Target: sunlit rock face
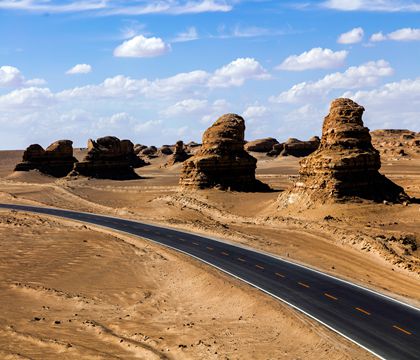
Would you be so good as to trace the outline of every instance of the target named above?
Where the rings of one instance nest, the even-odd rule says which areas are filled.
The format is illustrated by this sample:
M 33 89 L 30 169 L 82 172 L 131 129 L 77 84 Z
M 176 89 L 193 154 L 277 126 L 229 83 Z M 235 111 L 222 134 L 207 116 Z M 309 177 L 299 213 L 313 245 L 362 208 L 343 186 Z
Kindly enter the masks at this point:
M 203 143 L 199 151 L 192 157 L 184 162 L 180 180 L 180 185 L 188 188 L 214 188 L 227 189 L 241 191 L 259 191 L 268 190 L 268 186 L 255 179 L 255 173 L 257 160 L 245 151 L 244 144 L 245 122 L 243 118 L 235 114 L 226 114 L 221 117 L 210 127 L 205 132 L 203 136 Z
M 343 201 L 358 198 L 379 201 L 385 200 L 395 202 L 399 202 L 408 198 L 403 189 L 378 172 L 381 166 L 379 152 L 372 146 L 371 137 L 368 128 L 363 125 L 362 116 L 365 109 L 350 99 L 339 98 L 333 101 L 329 113 L 325 118 L 323 125 L 321 142 L 318 149 L 300 162 L 299 179 L 292 190 L 280 196 L 280 200 L 286 203 L 301 202 L 311 203 L 333 201 Z

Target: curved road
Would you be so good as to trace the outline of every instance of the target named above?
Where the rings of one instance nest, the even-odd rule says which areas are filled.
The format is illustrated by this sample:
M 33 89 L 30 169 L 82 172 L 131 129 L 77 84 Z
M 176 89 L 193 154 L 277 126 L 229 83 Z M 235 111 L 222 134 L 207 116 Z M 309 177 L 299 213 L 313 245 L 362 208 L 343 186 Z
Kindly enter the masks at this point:
M 94 214 L 50 208 L 19 205 L 0 204 L 0 208 L 32 212 L 62 217 L 106 227 L 148 239 L 194 257 L 252 285 L 302 312 L 379 357 L 384 359 L 413 360 L 420 360 L 420 309 L 408 305 L 380 294 L 309 268 L 286 261 L 260 252 L 197 235 L 134 221 Z

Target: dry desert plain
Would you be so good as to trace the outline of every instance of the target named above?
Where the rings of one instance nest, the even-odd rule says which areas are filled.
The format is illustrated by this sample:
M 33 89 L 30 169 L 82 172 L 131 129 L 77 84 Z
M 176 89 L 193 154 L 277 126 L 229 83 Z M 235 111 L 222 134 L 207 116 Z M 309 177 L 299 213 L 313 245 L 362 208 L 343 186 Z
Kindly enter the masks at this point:
M 0 359 L 335 359 L 371 359 L 372 355 L 329 330 L 278 301 L 212 268 L 173 251 L 141 239 L 79 223 L 45 216 L 0 210 Z M 151 159 L 151 165 L 136 170 L 143 179 L 126 181 L 97 180 L 84 178 L 58 179 L 41 174 L 37 171 L 13 173 L 14 165 L 21 160 L 22 151 L 0 151 L 0 202 L 51 206 L 136 219 L 218 237 L 267 251 L 382 292 L 417 306 L 420 302 L 420 251 L 415 245 L 420 237 L 420 205 L 358 203 L 327 205 L 305 210 L 292 208 L 278 209 L 277 197 L 292 184 L 299 170 L 299 159 L 292 157 L 271 158 L 254 153 L 258 160 L 257 177 L 277 191 L 265 193 L 244 193 L 213 190 L 183 191 L 177 186 L 181 165 L 164 168 L 165 158 Z M 411 197 L 420 199 L 420 153 L 409 153 L 405 157 L 381 147 L 382 173 L 403 187 Z M 81 160 L 84 151 L 76 149 L 75 156 Z

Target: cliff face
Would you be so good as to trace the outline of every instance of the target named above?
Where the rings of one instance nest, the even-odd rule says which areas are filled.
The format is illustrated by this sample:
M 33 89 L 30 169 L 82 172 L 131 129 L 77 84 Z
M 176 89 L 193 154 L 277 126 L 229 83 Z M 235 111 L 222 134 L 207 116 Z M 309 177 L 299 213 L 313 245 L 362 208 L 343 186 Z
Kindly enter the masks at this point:
M 323 124 L 321 144 L 318 149 L 300 162 L 299 179 L 292 190 L 280 196 L 280 199 L 295 202 L 299 201 L 314 202 L 341 201 L 353 198 L 360 198 L 377 201 L 387 200 L 394 202 L 399 202 L 408 198 L 403 189 L 378 172 L 381 166 L 379 153 L 372 145 L 371 138 L 368 128 L 364 127 L 362 116 L 365 109 L 361 106 L 349 99 L 335 99 L 331 104 L 330 113 L 326 117 Z
M 56 177 L 64 177 L 72 170 L 73 166 L 77 161 L 73 156 L 72 140 L 58 140 L 50 145 L 44 150 L 39 144 L 32 144 L 24 151 L 22 162 L 16 165 L 15 171 L 27 171 L 36 169 L 46 174 Z
M 242 191 L 251 191 L 268 190 L 268 186 L 255 179 L 255 173 L 257 160 L 244 150 L 244 144 L 245 122 L 243 118 L 235 114 L 226 114 L 221 117 L 210 127 L 205 132 L 203 136 L 203 144 L 199 151 L 192 157 L 184 162 L 179 184 L 184 187 L 195 188 L 210 188 L 214 187 Z

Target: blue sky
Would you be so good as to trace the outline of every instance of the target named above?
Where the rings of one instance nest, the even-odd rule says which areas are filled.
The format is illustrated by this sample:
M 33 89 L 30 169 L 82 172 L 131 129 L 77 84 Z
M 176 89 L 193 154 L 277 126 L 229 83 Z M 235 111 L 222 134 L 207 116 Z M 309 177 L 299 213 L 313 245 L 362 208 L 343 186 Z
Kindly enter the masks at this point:
M 0 0 L 0 149 L 23 148 L 34 142 L 45 146 L 57 139 L 67 138 L 74 141 L 76 146 L 84 146 L 88 138 L 110 135 L 131 139 L 134 143 L 155 144 L 173 143 L 178 139 L 200 141 L 203 130 L 225 112 L 234 112 L 245 116 L 248 140 L 271 135 L 283 141 L 289 137 L 307 138 L 320 134 L 323 117 L 327 114 L 330 101 L 339 96 L 351 97 L 366 108 L 365 123 L 370 128 L 409 128 L 420 132 L 420 0 L 323 0 L 317 1 L 225 0 L 83 0 Z

